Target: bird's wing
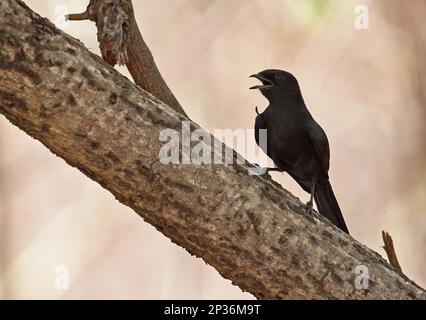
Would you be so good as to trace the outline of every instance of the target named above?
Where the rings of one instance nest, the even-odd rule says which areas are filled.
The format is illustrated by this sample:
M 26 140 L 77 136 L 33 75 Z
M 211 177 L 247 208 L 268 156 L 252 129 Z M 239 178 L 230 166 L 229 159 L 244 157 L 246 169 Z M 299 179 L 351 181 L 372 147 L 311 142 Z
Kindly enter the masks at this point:
M 258 146 L 259 144 L 259 130 L 263 129 L 267 129 L 266 125 L 264 122 L 263 116 L 264 115 L 260 114 L 256 117 L 255 126 L 255 139 Z
M 271 156 L 269 152 L 270 150 L 270 140 L 269 133 L 270 132 L 266 131 L 267 138 L 266 136 L 266 141 L 265 141 L 260 141 L 260 130 L 264 130 L 268 130 L 267 122 L 265 118 L 264 114 L 260 114 L 256 117 L 255 128 L 255 139 L 257 144 L 263 151 L 266 154 L 270 157 Z M 266 142 L 266 146 L 265 143 L 265 142 Z
M 323 129 L 315 122 L 311 123 L 313 124 L 308 125 L 308 129 L 307 129 L 310 140 L 312 143 L 319 160 L 320 160 L 322 167 L 326 176 L 328 176 L 328 173 L 330 165 L 330 151 L 329 142 L 327 137 Z

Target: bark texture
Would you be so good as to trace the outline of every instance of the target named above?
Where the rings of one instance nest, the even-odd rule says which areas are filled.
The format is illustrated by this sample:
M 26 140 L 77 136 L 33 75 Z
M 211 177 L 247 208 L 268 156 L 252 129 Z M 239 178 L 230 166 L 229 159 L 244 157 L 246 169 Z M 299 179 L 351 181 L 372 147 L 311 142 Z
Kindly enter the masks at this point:
M 277 299 L 426 299 L 426 292 L 387 263 L 382 257 L 339 230 L 318 215 L 306 215 L 301 202 L 267 177 L 252 177 L 248 175 L 248 165 L 219 166 L 164 165 L 159 162 L 159 151 L 163 143 L 159 142 L 160 131 L 169 128 L 181 131 L 181 122 L 187 119 L 123 77 L 100 58 L 92 54 L 77 40 L 56 29 L 50 22 L 34 13 L 21 1 L 1 0 L 0 8 L 0 112 L 14 124 L 42 143 L 54 153 L 114 194 L 117 199 L 134 210 L 143 218 L 176 243 L 216 268 L 221 275 L 258 298 Z M 356 289 L 357 274 L 353 271 L 361 264 L 369 268 L 369 290 Z
M 116 64 L 122 65 L 126 65 L 136 84 L 145 90 L 151 93 L 160 100 L 181 114 L 186 116 L 185 112 L 167 85 L 157 67 L 151 52 L 145 42 L 140 31 L 135 18 L 133 6 L 131 0 L 90 0 L 89 4 L 85 12 L 80 14 L 72 14 L 68 16 L 68 20 L 90 20 L 96 23 L 98 31 L 98 40 L 100 44 L 100 49 L 104 60 L 112 66 Z

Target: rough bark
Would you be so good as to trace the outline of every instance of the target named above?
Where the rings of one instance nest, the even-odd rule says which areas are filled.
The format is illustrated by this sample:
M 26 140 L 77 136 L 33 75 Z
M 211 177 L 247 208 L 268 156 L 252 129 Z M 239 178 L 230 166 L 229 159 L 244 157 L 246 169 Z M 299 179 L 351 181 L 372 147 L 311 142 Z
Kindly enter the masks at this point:
M 136 21 L 131 0 L 90 0 L 87 10 L 83 13 L 79 14 L 72 14 L 68 16 L 68 20 L 90 20 L 96 23 L 98 30 L 98 39 L 103 59 L 112 66 L 116 64 L 122 65 L 126 65 L 136 84 L 153 95 L 166 104 L 181 114 L 186 116 L 185 112 L 167 85 L 157 67 L 153 57 L 143 38 Z
M 134 210 L 149 223 L 192 254 L 202 258 L 243 290 L 250 292 L 258 298 L 275 299 L 426 299 L 426 292 L 391 266 L 377 254 L 336 228 L 318 215 L 306 215 L 301 202 L 267 177 L 253 177 L 248 175 L 248 165 L 221 166 L 164 165 L 159 162 L 159 151 L 162 145 L 159 141 L 160 131 L 169 127 L 181 132 L 181 123 L 184 117 L 135 85 L 86 49 L 80 42 L 58 30 L 48 21 L 33 13 L 23 2 L 14 0 L 1 0 L 0 8 L 0 112 L 14 124 L 41 142 L 54 153 L 114 194 L 117 199 Z M 360 264 L 369 267 L 369 290 L 360 290 L 355 287 L 357 275 L 354 271 Z

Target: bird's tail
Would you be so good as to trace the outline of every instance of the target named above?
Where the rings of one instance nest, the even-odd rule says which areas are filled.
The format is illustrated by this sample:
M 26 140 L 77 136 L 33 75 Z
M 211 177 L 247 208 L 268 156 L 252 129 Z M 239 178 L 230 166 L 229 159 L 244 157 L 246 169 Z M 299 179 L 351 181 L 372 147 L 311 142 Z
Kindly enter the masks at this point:
M 315 201 L 317 205 L 318 209 L 321 214 L 327 218 L 334 224 L 343 231 L 349 234 L 349 232 L 345 222 L 341 211 L 335 196 L 331 185 L 328 179 L 316 187 L 315 194 Z

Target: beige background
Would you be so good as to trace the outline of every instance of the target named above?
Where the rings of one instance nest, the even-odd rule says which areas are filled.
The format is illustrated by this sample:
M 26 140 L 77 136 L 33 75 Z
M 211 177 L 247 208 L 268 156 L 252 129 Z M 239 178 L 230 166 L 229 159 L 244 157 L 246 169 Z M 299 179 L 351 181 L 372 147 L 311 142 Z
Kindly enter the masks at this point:
M 206 128 L 251 128 L 255 117 L 254 106 L 266 106 L 266 101 L 257 93 L 247 90 L 253 84 L 248 75 L 271 67 L 289 70 L 297 76 L 309 108 L 328 134 L 332 149 L 331 179 L 352 235 L 381 254 L 381 229 L 389 231 L 394 238 L 398 255 L 405 273 L 419 284 L 426 286 L 426 218 L 425 214 L 426 198 L 426 126 L 425 61 L 426 27 L 424 23 L 425 1 L 413 0 L 408 3 L 396 0 L 363 1 L 370 8 L 370 28 L 362 31 L 354 29 L 356 1 L 308 0 L 134 0 L 136 14 L 143 33 L 166 80 L 192 119 Z M 130 210 L 116 202 L 112 195 L 54 156 L 38 143 L 0 117 L 0 298 L 7 298 L 223 298 L 250 298 L 199 259 L 194 258 L 145 223 Z M 70 12 L 83 12 L 89 0 L 26 0 L 28 6 L 55 22 L 58 15 L 55 11 L 58 5 L 67 5 Z M 97 53 L 96 30 L 91 22 L 73 22 L 65 31 L 82 40 L 88 48 Z M 70 289 L 60 291 L 55 288 L 55 268 L 62 265 L 69 269 Z M 305 202 L 309 198 L 288 177 L 277 174 L 275 178 Z

